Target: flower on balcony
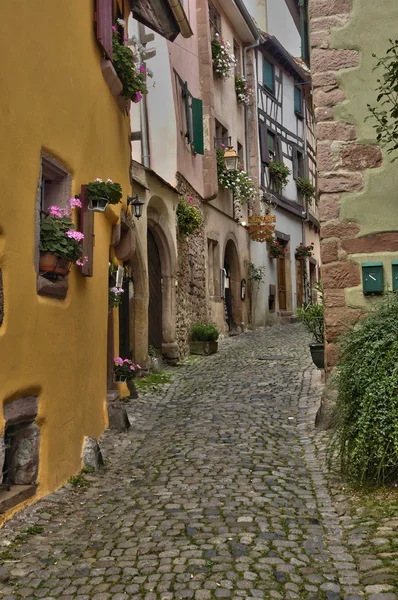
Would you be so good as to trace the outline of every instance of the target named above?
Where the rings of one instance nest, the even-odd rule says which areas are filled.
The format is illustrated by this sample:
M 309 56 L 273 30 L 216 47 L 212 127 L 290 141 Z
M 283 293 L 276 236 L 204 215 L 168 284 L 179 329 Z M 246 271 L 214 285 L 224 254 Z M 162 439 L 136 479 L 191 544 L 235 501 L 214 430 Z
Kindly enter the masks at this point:
M 297 187 L 303 196 L 305 198 L 311 203 L 315 192 L 315 188 L 309 180 L 305 178 L 301 178 L 299 177 L 296 182 Z
M 282 255 L 288 251 L 287 247 L 286 247 L 279 243 L 277 239 L 275 237 L 271 237 L 268 242 L 268 248 L 269 256 L 272 258 L 277 258 Z
M 228 172 L 225 167 L 224 156 L 224 152 L 223 148 L 218 148 L 216 153 L 217 157 L 217 167 L 219 188 L 230 190 L 234 193 L 234 200 L 237 200 L 241 202 L 250 202 L 253 200 L 256 193 L 256 187 L 253 181 L 242 165 L 238 165 L 238 169 Z
M 116 72 L 123 85 L 122 95 L 134 102 L 137 103 L 142 99 L 143 95 L 148 93 L 147 84 L 147 77 L 152 77 L 152 72 L 146 68 L 143 62 L 146 54 L 145 49 L 134 37 L 130 39 L 121 39 L 115 27 L 113 33 L 113 64 Z M 128 46 L 123 43 L 128 40 Z
M 243 105 L 249 105 L 252 95 L 252 91 L 249 87 L 246 79 L 237 75 L 235 78 L 235 89 L 238 102 Z
M 84 234 L 76 230 L 72 219 L 72 210 L 81 207 L 81 201 L 72 197 L 69 202 L 69 208 L 62 208 L 58 206 L 52 206 L 49 208 L 48 215 L 41 220 L 40 225 L 40 251 L 44 253 L 50 253 L 55 254 L 57 258 L 66 260 L 74 263 L 80 266 L 86 263 L 88 258 L 82 255 L 83 248 L 81 243 L 84 238 Z
M 299 246 L 296 247 L 295 252 L 295 258 L 298 259 L 303 259 L 307 257 L 311 257 L 313 253 L 314 249 L 314 245 L 313 241 L 310 245 L 304 245 L 301 241 L 299 245 Z
M 237 63 L 235 56 L 228 51 L 231 49 L 230 43 L 224 40 L 217 33 L 215 39 L 211 42 L 213 70 L 216 76 L 226 81 L 231 76 Z
M 271 179 L 277 184 L 277 186 L 283 189 L 287 186 L 291 172 L 291 171 L 283 162 L 279 161 L 271 161 L 268 166 Z

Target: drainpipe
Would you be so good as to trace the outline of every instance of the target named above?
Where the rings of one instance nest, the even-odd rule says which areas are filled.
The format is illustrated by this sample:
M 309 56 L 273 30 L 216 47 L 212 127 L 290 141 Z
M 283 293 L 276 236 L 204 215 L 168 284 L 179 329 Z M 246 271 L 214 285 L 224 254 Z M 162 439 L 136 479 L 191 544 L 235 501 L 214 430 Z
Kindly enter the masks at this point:
M 168 3 L 173 13 L 175 20 L 176 20 L 182 36 L 185 38 L 188 38 L 194 35 L 182 5 L 181 4 L 180 0 L 168 0 Z
M 249 124 L 249 107 L 245 105 L 245 136 L 246 158 L 246 162 L 247 170 L 250 174 L 250 147 Z M 257 31 L 257 37 L 255 43 L 249 46 L 243 48 L 243 76 L 246 80 L 247 70 L 247 53 L 248 51 L 258 47 L 260 44 L 261 39 L 259 31 Z M 254 91 L 254 98 L 257 99 L 257 88 L 255 87 Z M 257 86 L 257 77 L 255 77 L 255 86 Z M 255 60 L 253 64 L 257 64 Z M 257 101 L 255 105 L 257 106 Z

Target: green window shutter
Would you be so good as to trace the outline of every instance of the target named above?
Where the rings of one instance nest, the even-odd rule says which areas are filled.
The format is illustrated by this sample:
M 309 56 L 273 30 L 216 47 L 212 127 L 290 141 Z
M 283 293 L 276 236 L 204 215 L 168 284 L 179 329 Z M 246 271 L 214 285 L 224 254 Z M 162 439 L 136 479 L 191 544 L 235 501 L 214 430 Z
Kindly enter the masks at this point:
M 202 100 L 196 98 L 192 98 L 192 113 L 193 135 L 193 143 L 194 151 L 199 154 L 204 154 L 204 145 L 203 122 L 203 105 Z
M 269 133 L 268 134 L 268 145 L 269 151 L 275 155 L 275 137 L 273 134 Z
M 296 113 L 302 114 L 302 93 L 300 88 L 296 87 L 294 89 L 294 109 Z
M 274 93 L 274 66 L 264 58 L 263 59 L 263 83 L 265 88 L 266 88 L 273 93 Z

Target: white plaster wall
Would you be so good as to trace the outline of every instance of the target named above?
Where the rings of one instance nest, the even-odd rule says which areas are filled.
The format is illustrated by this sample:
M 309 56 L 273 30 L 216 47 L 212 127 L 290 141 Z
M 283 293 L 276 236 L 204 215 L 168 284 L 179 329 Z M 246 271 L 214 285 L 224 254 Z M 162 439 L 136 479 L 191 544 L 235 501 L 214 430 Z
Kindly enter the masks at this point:
M 155 40 L 148 43 L 147 48 L 156 48 L 156 56 L 147 61 L 147 67 L 152 70 L 154 75 L 152 79 L 148 78 L 148 93 L 146 97 L 148 114 L 150 166 L 159 176 L 172 185 L 176 185 L 177 157 L 177 139 L 176 118 L 168 47 L 165 39 L 155 33 Z M 130 115 L 132 131 L 139 131 L 141 127 L 141 103 L 132 103 Z M 141 162 L 141 142 L 132 142 L 132 155 L 134 160 Z M 128 25 L 129 37 L 135 35 L 138 39 L 138 23 L 130 16 Z M 146 33 L 154 33 L 147 28 L 146 27 Z
M 267 19 L 268 33 L 276 37 L 286 50 L 295 57 L 301 57 L 301 40 L 300 35 L 289 10 L 286 4 L 285 0 L 267 0 Z
M 244 0 L 244 3 L 248 11 L 255 22 L 257 26 L 261 31 L 266 32 L 267 30 L 267 15 L 266 0 Z

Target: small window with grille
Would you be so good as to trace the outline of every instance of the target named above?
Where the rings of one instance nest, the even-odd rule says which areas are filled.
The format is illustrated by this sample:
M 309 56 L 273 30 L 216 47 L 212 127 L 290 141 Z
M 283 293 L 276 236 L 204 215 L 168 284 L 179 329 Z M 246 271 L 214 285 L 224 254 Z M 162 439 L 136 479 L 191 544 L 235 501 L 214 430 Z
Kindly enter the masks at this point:
M 216 35 L 217 34 L 221 36 L 221 17 L 219 13 L 212 3 L 210 1 L 209 3 L 209 18 L 211 37 L 212 40 L 215 39 Z

